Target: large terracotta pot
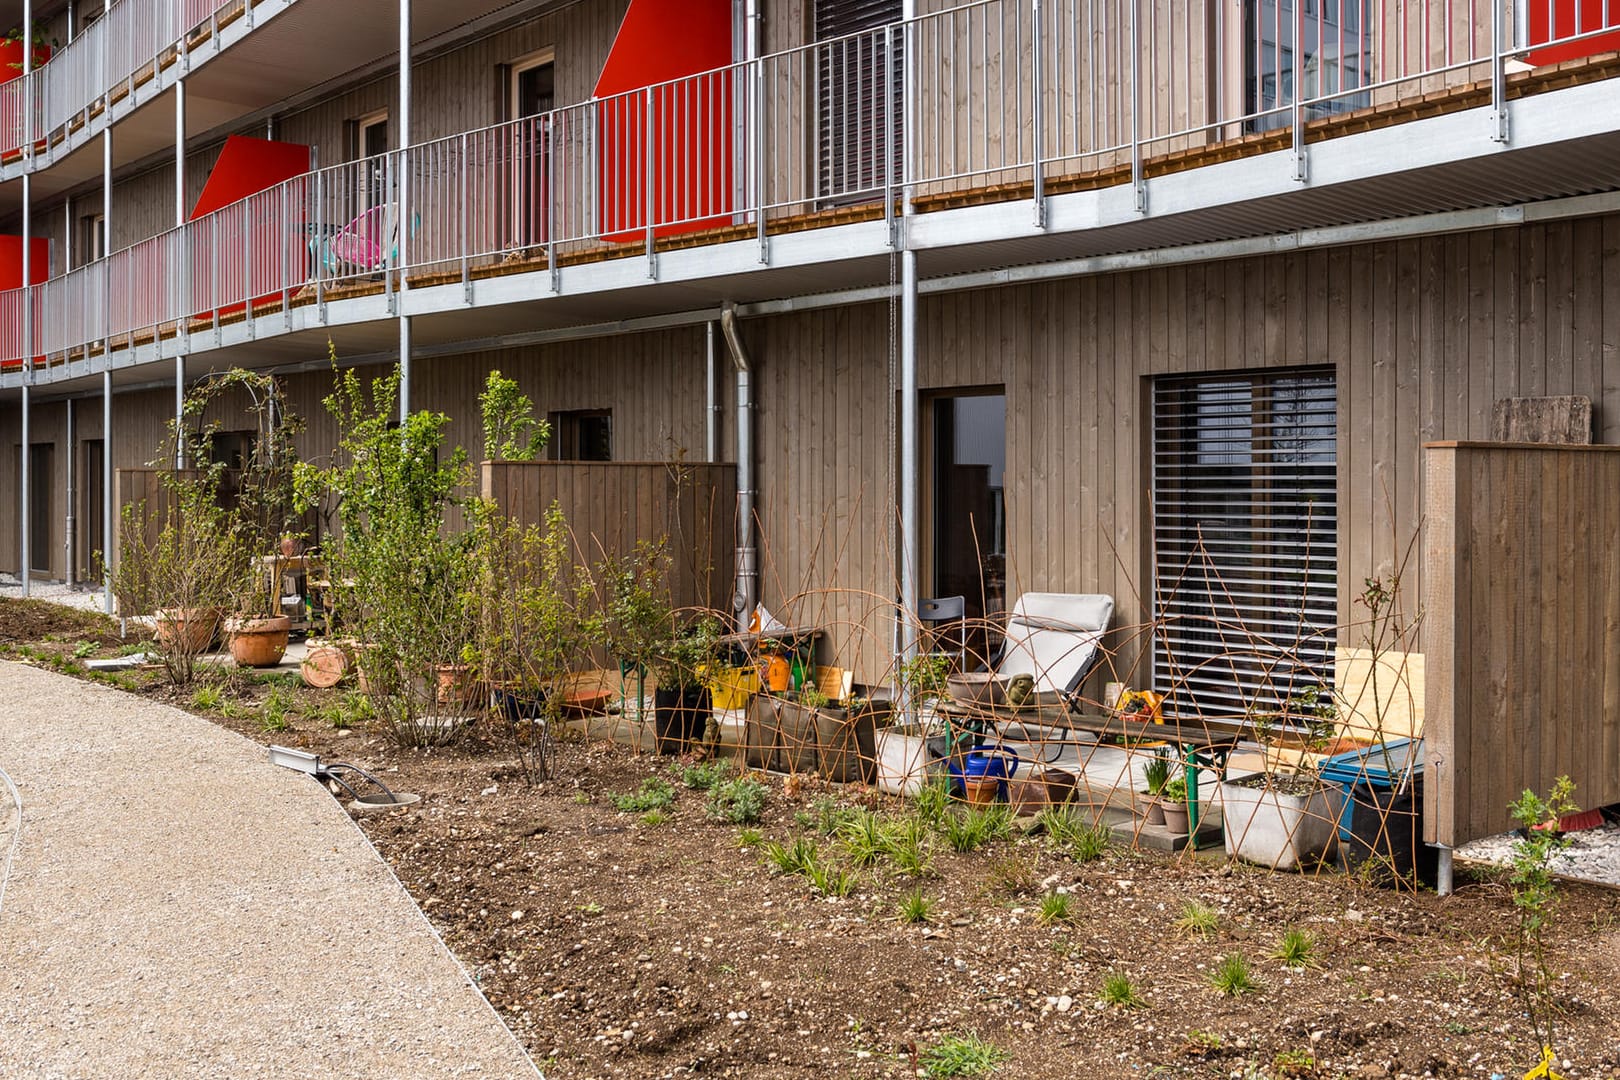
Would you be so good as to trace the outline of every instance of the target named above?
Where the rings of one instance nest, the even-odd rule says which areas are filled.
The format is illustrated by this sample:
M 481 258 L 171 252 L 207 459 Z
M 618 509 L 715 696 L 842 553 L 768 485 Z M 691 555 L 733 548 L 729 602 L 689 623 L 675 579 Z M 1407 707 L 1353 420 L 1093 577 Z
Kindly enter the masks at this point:
M 302 678 L 306 685 L 322 689 L 334 687 L 347 678 L 354 666 L 351 651 L 342 644 L 332 642 L 310 643 L 300 669 Z
M 234 617 L 226 621 L 225 628 L 232 656 L 239 667 L 272 667 L 278 664 L 285 652 L 288 643 L 291 621 L 286 615 L 265 617 Z
M 155 636 L 159 645 L 166 649 L 178 647 L 185 652 L 195 655 L 205 652 L 213 642 L 219 627 L 222 612 L 218 609 L 199 609 L 193 610 L 161 609 L 156 612 L 155 623 Z

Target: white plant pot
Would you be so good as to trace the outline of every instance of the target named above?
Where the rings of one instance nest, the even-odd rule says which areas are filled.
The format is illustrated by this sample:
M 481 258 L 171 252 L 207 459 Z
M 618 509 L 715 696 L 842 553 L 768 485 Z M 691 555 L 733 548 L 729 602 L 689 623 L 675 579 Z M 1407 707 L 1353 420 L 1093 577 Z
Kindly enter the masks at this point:
M 913 795 L 921 788 L 926 778 L 930 762 L 938 758 L 943 751 L 944 736 L 925 737 L 922 733 L 927 727 L 908 726 L 877 729 L 875 743 L 877 761 L 876 782 L 880 790 L 895 795 Z M 935 750 L 930 753 L 929 742 L 935 743 Z
M 1344 800 L 1344 791 L 1336 786 L 1321 785 L 1307 795 L 1295 796 L 1273 789 L 1249 787 L 1235 782 L 1220 783 L 1225 850 L 1229 856 L 1277 870 L 1294 870 L 1302 864 L 1328 859 L 1336 848 L 1337 825 Z

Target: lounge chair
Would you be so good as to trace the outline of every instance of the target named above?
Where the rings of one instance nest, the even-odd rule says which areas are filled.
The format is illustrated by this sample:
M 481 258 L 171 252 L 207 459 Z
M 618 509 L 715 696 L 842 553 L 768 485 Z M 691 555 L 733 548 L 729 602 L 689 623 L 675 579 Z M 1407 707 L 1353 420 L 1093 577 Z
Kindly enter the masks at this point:
M 1032 675 L 1037 702 L 1052 703 L 1071 701 L 1099 657 L 1100 642 L 1111 621 L 1115 601 L 1111 596 L 1098 594 L 1024 593 L 1017 601 L 1008 620 L 1002 646 L 993 666 L 997 674 L 1008 677 L 1024 674 Z

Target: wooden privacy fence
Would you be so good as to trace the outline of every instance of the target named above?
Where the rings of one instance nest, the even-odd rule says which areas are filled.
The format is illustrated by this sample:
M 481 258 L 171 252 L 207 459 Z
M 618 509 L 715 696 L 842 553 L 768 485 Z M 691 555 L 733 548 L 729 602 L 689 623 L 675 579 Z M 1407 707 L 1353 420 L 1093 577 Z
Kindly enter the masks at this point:
M 178 475 L 173 471 L 148 468 L 117 468 L 115 472 L 115 515 L 113 533 L 114 540 L 110 566 L 115 568 L 120 564 L 124 535 L 124 507 L 145 502 L 143 526 L 147 545 L 155 542 L 164 525 L 169 519 L 175 504 L 175 493 L 163 477 Z M 183 477 L 193 477 L 197 475 L 194 471 L 187 470 L 177 474 Z
M 571 529 L 580 558 L 594 566 L 606 557 L 632 554 L 639 542 L 667 540 L 671 564 L 671 592 L 675 605 L 730 611 L 735 551 L 736 485 L 735 465 L 649 462 L 483 462 L 481 491 L 523 524 L 540 524 L 552 502 L 557 502 Z
M 1575 780 L 1579 805 L 1593 807 L 1620 801 L 1620 447 L 1447 442 L 1426 445 L 1425 599 L 1426 725 L 1425 839 L 1452 846 L 1514 828 L 1507 805 L 1528 787 L 1544 794 L 1561 774 Z

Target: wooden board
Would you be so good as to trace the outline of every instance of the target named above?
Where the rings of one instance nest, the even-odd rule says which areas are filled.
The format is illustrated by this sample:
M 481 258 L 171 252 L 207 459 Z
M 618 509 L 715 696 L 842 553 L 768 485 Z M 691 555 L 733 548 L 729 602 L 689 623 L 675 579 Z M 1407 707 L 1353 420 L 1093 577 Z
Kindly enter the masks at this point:
M 1493 403 L 1490 439 L 1501 442 L 1547 444 L 1589 444 L 1592 440 L 1592 403 L 1589 397 L 1578 395 L 1502 398 Z

